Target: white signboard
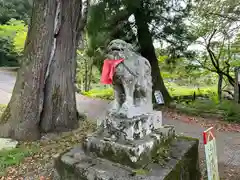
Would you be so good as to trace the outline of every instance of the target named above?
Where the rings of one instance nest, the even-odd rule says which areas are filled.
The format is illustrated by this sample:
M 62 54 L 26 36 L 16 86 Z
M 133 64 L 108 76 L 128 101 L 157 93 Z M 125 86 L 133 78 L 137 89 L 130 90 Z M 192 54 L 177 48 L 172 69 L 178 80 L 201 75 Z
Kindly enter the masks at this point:
M 211 128 L 210 128 L 203 132 L 203 138 L 205 149 L 206 161 L 208 177 L 208 180 L 220 180 L 219 176 L 218 167 L 217 153 L 216 148 L 216 139 L 214 134 L 214 130 L 212 126 Z
M 164 100 L 161 92 L 158 90 L 159 91 L 155 91 L 154 93 L 156 101 L 158 104 L 164 104 Z

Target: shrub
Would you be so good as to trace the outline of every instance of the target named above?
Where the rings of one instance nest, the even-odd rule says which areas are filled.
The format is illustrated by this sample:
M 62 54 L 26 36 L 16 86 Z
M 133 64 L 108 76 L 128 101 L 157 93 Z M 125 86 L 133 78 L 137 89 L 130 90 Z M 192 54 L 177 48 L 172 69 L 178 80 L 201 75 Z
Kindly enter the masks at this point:
M 188 103 L 183 103 L 179 106 L 177 106 L 177 109 L 182 112 L 185 113 L 194 115 L 205 116 L 206 114 L 210 114 L 213 116 L 220 117 L 229 122 L 239 122 L 240 124 L 240 105 L 235 103 L 235 102 L 227 100 L 223 100 L 222 102 L 215 102 L 217 101 L 213 99 L 211 100 L 197 100 L 193 102 L 186 104 Z
M 240 105 L 235 103 L 231 101 L 224 101 L 218 105 L 218 109 L 223 111 L 224 113 L 224 119 L 230 122 L 239 122 L 240 124 Z
M 19 60 L 22 54 L 26 37 L 27 31 L 27 27 L 24 23 L 23 21 L 15 20 L 16 19 L 11 19 L 7 24 L 1 25 L 0 26 L 0 66 L 18 66 L 19 64 Z

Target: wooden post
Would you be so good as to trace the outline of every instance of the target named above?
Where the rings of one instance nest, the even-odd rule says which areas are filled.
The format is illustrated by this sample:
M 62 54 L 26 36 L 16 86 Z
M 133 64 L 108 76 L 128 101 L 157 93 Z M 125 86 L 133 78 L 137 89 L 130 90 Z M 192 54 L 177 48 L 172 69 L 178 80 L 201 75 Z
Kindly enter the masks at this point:
M 240 103 L 240 67 L 236 67 L 235 70 L 235 80 L 234 95 L 234 99 L 236 103 Z

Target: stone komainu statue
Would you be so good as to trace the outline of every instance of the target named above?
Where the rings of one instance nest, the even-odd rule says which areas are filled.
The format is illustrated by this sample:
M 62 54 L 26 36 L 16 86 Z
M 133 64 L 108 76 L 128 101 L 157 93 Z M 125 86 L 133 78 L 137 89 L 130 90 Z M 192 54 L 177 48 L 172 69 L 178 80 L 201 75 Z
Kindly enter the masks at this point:
M 125 59 L 122 63 L 118 64 L 115 70 L 113 77 L 114 100 L 112 103 L 112 108 L 109 112 L 130 118 L 144 114 L 152 111 L 152 87 L 151 66 L 148 60 L 137 53 L 134 49 L 132 45 L 120 39 L 115 40 L 111 41 L 107 48 L 108 52 L 107 57 L 111 59 Z

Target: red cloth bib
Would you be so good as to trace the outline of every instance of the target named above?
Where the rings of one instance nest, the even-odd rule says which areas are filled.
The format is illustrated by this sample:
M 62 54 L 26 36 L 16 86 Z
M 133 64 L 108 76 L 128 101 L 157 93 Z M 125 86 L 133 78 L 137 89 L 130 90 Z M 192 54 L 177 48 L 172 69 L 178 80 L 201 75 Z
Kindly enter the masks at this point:
M 115 70 L 118 64 L 119 64 L 124 61 L 124 59 L 114 60 L 110 59 L 106 59 L 105 61 L 104 59 L 104 62 L 102 70 L 101 80 L 100 82 L 104 84 L 112 84 L 113 76 L 115 72 Z

